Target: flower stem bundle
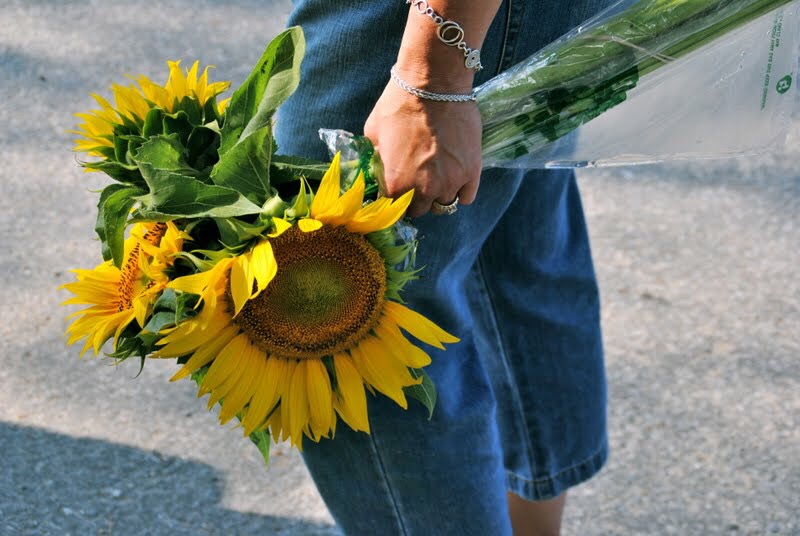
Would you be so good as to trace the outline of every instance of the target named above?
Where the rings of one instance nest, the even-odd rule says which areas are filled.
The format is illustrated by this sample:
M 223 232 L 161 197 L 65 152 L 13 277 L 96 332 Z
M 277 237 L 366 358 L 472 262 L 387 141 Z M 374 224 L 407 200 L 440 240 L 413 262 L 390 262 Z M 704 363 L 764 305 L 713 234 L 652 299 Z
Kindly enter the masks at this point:
M 622 0 L 597 18 L 550 45 L 520 64 L 478 88 L 477 93 L 483 120 L 483 158 L 487 167 L 507 164 L 543 148 L 626 100 L 629 92 L 656 70 L 711 43 L 754 20 L 791 2 L 793 0 Z

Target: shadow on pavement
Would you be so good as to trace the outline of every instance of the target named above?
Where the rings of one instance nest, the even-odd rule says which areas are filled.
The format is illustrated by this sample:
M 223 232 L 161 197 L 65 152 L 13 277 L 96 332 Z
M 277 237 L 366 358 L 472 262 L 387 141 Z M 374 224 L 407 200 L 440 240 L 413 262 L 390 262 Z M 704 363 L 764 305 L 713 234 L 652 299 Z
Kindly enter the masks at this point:
M 39 429 L 0 423 L 0 451 L 3 455 L 0 473 L 0 534 L 153 534 L 284 534 L 327 535 L 340 534 L 333 526 L 297 519 L 236 512 L 220 506 L 223 484 L 217 471 L 208 465 L 94 439 L 71 437 Z

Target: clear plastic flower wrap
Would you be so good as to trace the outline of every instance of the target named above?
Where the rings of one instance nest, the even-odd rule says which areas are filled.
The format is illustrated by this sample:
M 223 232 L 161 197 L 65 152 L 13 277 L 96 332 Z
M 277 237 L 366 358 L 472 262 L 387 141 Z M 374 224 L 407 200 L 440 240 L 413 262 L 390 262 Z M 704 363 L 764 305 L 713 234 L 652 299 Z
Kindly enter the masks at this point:
M 521 63 L 476 89 L 484 125 L 483 140 L 484 167 L 574 167 L 631 164 L 690 158 L 705 158 L 757 154 L 783 146 L 795 104 L 800 24 L 800 2 L 787 0 L 622 0 Z

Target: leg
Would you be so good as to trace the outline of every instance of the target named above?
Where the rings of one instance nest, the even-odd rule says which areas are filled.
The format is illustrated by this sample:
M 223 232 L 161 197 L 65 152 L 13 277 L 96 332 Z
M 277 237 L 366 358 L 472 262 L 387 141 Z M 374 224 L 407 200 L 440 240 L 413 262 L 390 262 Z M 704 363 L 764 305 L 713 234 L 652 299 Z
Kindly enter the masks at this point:
M 509 510 L 514 536 L 556 536 L 560 534 L 562 518 L 566 500 L 566 492 L 554 499 L 543 501 L 528 501 L 509 491 L 508 498 Z

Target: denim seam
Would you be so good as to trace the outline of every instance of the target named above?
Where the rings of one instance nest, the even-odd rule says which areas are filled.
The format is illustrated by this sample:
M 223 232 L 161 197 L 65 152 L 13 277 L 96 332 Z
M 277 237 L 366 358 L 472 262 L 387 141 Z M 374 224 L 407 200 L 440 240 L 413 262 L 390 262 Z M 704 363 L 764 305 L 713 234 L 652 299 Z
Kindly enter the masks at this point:
M 567 467 L 562 469 L 556 473 L 543 478 L 532 479 L 528 479 L 509 470 L 506 471 L 507 475 L 524 482 L 532 484 L 550 483 L 567 473 L 573 471 L 579 467 L 592 461 L 602 454 L 607 447 L 602 444 L 599 448 L 586 458 Z
M 371 448 L 383 477 L 383 481 L 390 499 L 394 511 L 398 526 L 403 536 L 408 536 L 409 534 L 403 522 L 403 517 L 394 493 L 391 486 L 386 468 L 378 449 L 375 437 L 375 430 L 373 429 L 369 435 L 368 433 Z
M 501 53 L 497 68 L 495 75 L 499 75 L 503 69 L 503 65 L 506 53 L 506 46 L 508 41 L 511 22 L 511 18 L 513 7 L 513 0 L 507 0 L 508 5 L 506 17 L 506 24 L 504 33 L 503 40 L 501 47 Z
M 496 307 L 491 290 L 486 282 L 486 273 L 483 253 L 479 253 L 477 261 L 478 267 L 480 273 L 482 285 L 486 293 L 486 300 L 489 306 L 491 319 L 499 348 L 499 353 L 502 360 L 507 377 L 511 380 L 509 383 L 516 408 L 515 416 L 517 421 L 522 424 L 523 436 L 527 453 L 527 461 L 532 474 L 535 465 L 534 460 L 534 451 L 530 442 L 529 432 L 529 428 L 525 418 L 521 399 L 516 382 L 511 374 L 511 366 L 508 357 L 507 346 L 498 322 L 498 316 Z
M 519 2 L 514 4 L 512 0 L 508 0 L 508 13 L 506 31 L 503 44 L 502 56 L 502 60 L 499 66 L 501 72 L 506 70 L 514 65 L 514 56 L 516 55 L 521 22 L 520 19 L 524 18 L 525 8 L 525 2 Z M 517 20 L 513 19 L 513 15 L 517 15 Z M 502 64 L 507 63 L 507 65 Z

